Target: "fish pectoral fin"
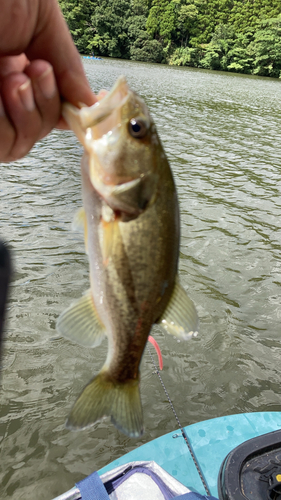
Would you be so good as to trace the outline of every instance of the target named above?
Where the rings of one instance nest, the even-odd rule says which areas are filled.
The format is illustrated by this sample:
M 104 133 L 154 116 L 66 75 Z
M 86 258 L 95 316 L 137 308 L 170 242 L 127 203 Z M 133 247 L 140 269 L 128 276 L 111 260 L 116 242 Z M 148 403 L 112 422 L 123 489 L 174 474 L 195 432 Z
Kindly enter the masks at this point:
M 182 340 L 187 340 L 193 336 L 197 336 L 199 323 L 197 312 L 192 300 L 188 297 L 182 286 L 181 286 L 177 276 L 173 291 L 169 302 L 163 314 L 157 322 L 166 332 Z
M 61 336 L 62 336 L 85 347 L 95 347 L 101 343 L 105 335 L 105 329 L 98 316 L 92 297 L 91 290 L 89 290 L 82 297 L 71 305 L 59 316 L 56 327 Z
M 88 253 L 88 229 L 87 224 L 86 215 L 84 207 L 80 207 L 82 208 L 78 209 L 74 216 L 72 224 L 72 230 L 84 234 L 85 251 L 87 255 Z
M 74 430 L 83 429 L 93 425 L 106 416 L 110 416 L 113 424 L 121 431 L 130 437 L 138 437 L 142 435 L 143 431 L 143 419 L 138 380 L 130 380 L 121 384 L 113 380 L 107 376 L 106 372 L 101 371 L 84 389 L 78 398 L 71 411 L 66 424 L 67 428 Z

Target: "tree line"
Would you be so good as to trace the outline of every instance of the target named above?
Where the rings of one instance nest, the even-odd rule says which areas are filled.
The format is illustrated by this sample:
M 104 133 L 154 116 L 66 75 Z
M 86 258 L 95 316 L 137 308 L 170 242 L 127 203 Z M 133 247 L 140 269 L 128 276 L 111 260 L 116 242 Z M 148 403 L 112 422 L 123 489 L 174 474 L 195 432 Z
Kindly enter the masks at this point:
M 75 43 L 80 53 L 136 60 L 244 73 L 281 78 L 281 0 L 97 0 L 58 0 Z

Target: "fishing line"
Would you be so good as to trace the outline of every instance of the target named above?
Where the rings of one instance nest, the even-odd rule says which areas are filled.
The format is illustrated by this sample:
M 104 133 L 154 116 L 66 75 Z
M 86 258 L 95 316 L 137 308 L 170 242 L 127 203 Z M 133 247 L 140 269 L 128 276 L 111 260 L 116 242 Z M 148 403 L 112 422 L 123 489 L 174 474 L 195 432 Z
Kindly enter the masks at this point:
M 164 391 L 170 405 L 175 417 L 182 434 L 194 463 L 202 483 L 207 494 L 210 496 L 211 494 L 206 481 L 202 470 L 197 460 L 191 444 L 186 433 L 181 424 L 178 416 L 172 402 L 168 392 L 165 386 L 162 378 L 157 366 L 155 362 L 149 345 L 148 346 L 148 350 L 153 364 L 157 374 L 159 378 Z

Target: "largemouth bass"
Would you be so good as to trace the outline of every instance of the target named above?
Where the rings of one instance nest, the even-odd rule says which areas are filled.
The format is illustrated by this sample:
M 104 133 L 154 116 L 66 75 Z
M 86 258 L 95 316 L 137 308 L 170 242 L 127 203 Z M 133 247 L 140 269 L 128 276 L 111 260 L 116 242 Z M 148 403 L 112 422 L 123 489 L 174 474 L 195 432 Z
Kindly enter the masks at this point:
M 83 225 L 90 266 L 90 290 L 59 316 L 56 329 L 65 337 L 87 347 L 96 347 L 106 335 L 108 342 L 108 352 L 106 360 L 99 374 L 90 381 L 76 401 L 67 422 L 67 427 L 73 429 L 86 428 L 108 415 L 118 429 L 131 437 L 141 436 L 143 429 L 143 419 L 139 388 L 140 379 L 139 366 L 152 325 L 158 323 L 169 333 L 181 339 L 187 339 L 196 334 L 198 321 L 195 308 L 176 278 L 179 252 L 179 213 L 177 195 L 171 170 L 152 119 L 145 104 L 140 97 L 130 90 L 124 77 L 120 77 L 111 91 L 92 107 L 76 108 L 67 102 L 63 107 L 63 115 L 84 147 L 85 152 L 81 163 L 83 206 L 76 218 L 75 226 Z

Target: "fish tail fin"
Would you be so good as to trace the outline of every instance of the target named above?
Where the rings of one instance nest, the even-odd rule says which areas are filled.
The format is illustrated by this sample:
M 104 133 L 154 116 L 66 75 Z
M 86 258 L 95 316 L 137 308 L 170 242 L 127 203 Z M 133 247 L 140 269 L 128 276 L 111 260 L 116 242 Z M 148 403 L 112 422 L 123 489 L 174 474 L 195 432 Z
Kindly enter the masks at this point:
M 70 429 L 76 430 L 86 428 L 92 425 L 106 416 L 110 416 L 113 424 L 121 431 L 130 437 L 138 437 L 142 435 L 143 431 L 143 421 L 142 410 L 138 380 L 132 380 L 122 383 L 117 382 L 109 377 L 107 373 L 102 371 L 84 388 L 73 407 L 67 421 L 66 426 Z

